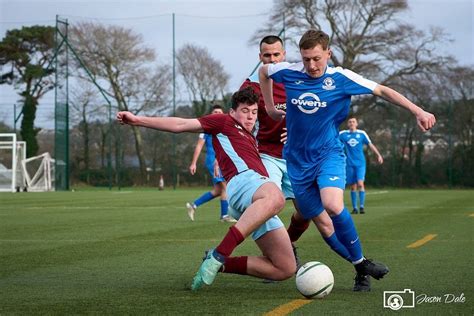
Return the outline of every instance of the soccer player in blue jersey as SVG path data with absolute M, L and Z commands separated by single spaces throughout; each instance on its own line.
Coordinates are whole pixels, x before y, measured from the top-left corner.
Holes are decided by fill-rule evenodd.
M 211 177 L 213 184 L 213 189 L 205 193 L 193 201 L 186 203 L 187 212 L 190 219 L 194 221 L 195 212 L 199 206 L 219 196 L 221 200 L 220 202 L 221 210 L 220 219 L 224 222 L 236 222 L 236 220 L 227 214 L 228 212 L 228 204 L 226 192 L 226 183 L 219 169 L 217 177 L 215 174 L 215 161 L 216 159 L 214 149 L 212 143 L 212 135 L 203 133 L 200 133 L 189 169 L 190 172 L 193 176 L 196 172 L 197 166 L 197 161 L 204 145 L 206 146 L 206 156 L 205 165 Z M 224 114 L 223 108 L 219 105 L 212 105 L 211 114 Z
M 353 208 L 352 214 L 358 214 L 357 201 L 357 189 L 359 193 L 359 198 L 360 214 L 365 214 L 365 185 L 364 185 L 366 170 L 366 162 L 363 149 L 365 144 L 367 146 L 377 155 L 377 163 L 382 164 L 384 159 L 365 131 L 357 129 L 358 123 L 357 119 L 354 117 L 350 117 L 347 122 L 349 129 L 341 131 L 340 130 L 339 137 L 345 147 L 346 158 L 346 183 L 351 186 L 351 200 Z
M 355 292 L 370 290 L 370 275 L 378 280 L 390 271 L 385 265 L 366 259 L 363 254 L 360 239 L 350 214 L 344 205 L 343 196 L 345 185 L 345 157 L 342 143 L 339 139 L 338 127 L 348 115 L 352 95 L 373 94 L 413 112 L 420 130 L 426 131 L 432 128 L 436 121 L 434 115 L 425 111 L 394 90 L 366 79 L 349 70 L 327 66 L 332 53 L 329 47 L 329 36 L 321 31 L 309 30 L 302 36 L 299 45 L 302 62 L 291 64 L 286 62 L 264 65 L 259 70 L 260 85 L 268 114 L 275 120 L 281 120 L 286 117 L 288 135 L 284 151 L 288 172 L 297 203 L 304 219 L 315 219 L 323 212 L 327 212 L 331 217 L 337 238 L 347 251 L 356 270 Z M 271 79 L 284 84 L 287 96 L 287 107 L 286 112 L 276 109 L 273 103 Z

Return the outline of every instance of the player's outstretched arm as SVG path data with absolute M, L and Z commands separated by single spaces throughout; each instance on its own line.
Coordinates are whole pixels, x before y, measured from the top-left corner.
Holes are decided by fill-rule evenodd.
M 261 92 L 265 103 L 265 107 L 268 114 L 273 120 L 280 121 L 285 117 L 285 111 L 277 110 L 274 105 L 272 79 L 269 78 L 268 73 L 268 65 L 263 65 L 259 70 L 259 79 Z
M 411 112 L 415 115 L 417 122 L 419 128 L 424 132 L 428 131 L 434 126 L 436 122 L 436 118 L 432 113 L 425 111 L 413 103 L 404 96 L 398 92 L 388 87 L 378 84 L 373 92 L 374 95 L 379 96 L 388 101 L 399 106 L 403 107 Z
M 125 124 L 134 126 L 138 126 L 156 129 L 158 130 L 176 133 L 187 132 L 204 132 L 200 123 L 197 119 L 187 119 L 175 117 L 155 117 L 137 116 L 127 111 L 117 112 L 116 118 L 119 123 L 123 125 Z
M 193 156 L 192 161 L 189 167 L 189 170 L 192 175 L 194 175 L 196 171 L 197 165 L 197 161 L 202 150 L 204 143 L 205 145 L 205 140 L 201 138 L 199 138 L 197 142 Z

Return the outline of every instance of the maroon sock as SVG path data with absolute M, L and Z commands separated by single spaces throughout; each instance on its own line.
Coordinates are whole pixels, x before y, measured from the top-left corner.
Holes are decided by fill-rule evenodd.
M 244 239 L 244 238 L 240 231 L 234 226 L 233 226 L 231 227 L 230 227 L 228 232 L 221 242 L 216 248 L 217 252 L 225 257 L 229 257 L 232 252 Z
M 305 220 L 296 220 L 294 216 L 295 215 L 293 215 L 289 226 L 287 230 L 291 242 L 293 242 L 297 241 L 306 230 L 309 226 L 310 222 Z
M 222 273 L 232 273 L 236 274 L 247 275 L 247 261 L 248 257 L 246 256 L 242 256 L 238 257 L 227 257 L 224 264 Z

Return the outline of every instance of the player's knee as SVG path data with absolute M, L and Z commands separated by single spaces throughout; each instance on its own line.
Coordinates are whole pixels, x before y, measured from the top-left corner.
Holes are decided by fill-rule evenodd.
M 333 215 L 338 214 L 343 208 L 343 202 L 339 201 L 330 201 L 328 202 L 327 202 L 323 205 L 328 214 Z
M 274 211 L 275 209 L 275 213 L 274 215 L 278 214 L 284 207 L 285 205 L 285 199 L 283 195 L 282 195 L 280 191 L 277 195 L 276 193 L 273 197 L 269 197 L 272 199 L 273 207 Z

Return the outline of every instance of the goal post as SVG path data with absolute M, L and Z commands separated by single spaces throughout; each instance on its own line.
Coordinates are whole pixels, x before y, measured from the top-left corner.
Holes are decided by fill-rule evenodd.
M 46 152 L 40 155 L 26 159 L 22 160 L 21 165 L 26 184 L 27 190 L 30 192 L 41 192 L 54 191 L 54 182 L 55 178 L 54 171 L 55 170 L 54 165 L 55 161 L 51 158 L 50 154 Z
M 0 136 L 0 192 L 16 192 L 16 183 L 17 169 L 19 166 L 17 165 L 18 161 L 17 156 L 17 141 L 16 134 L 12 133 L 2 133 Z

